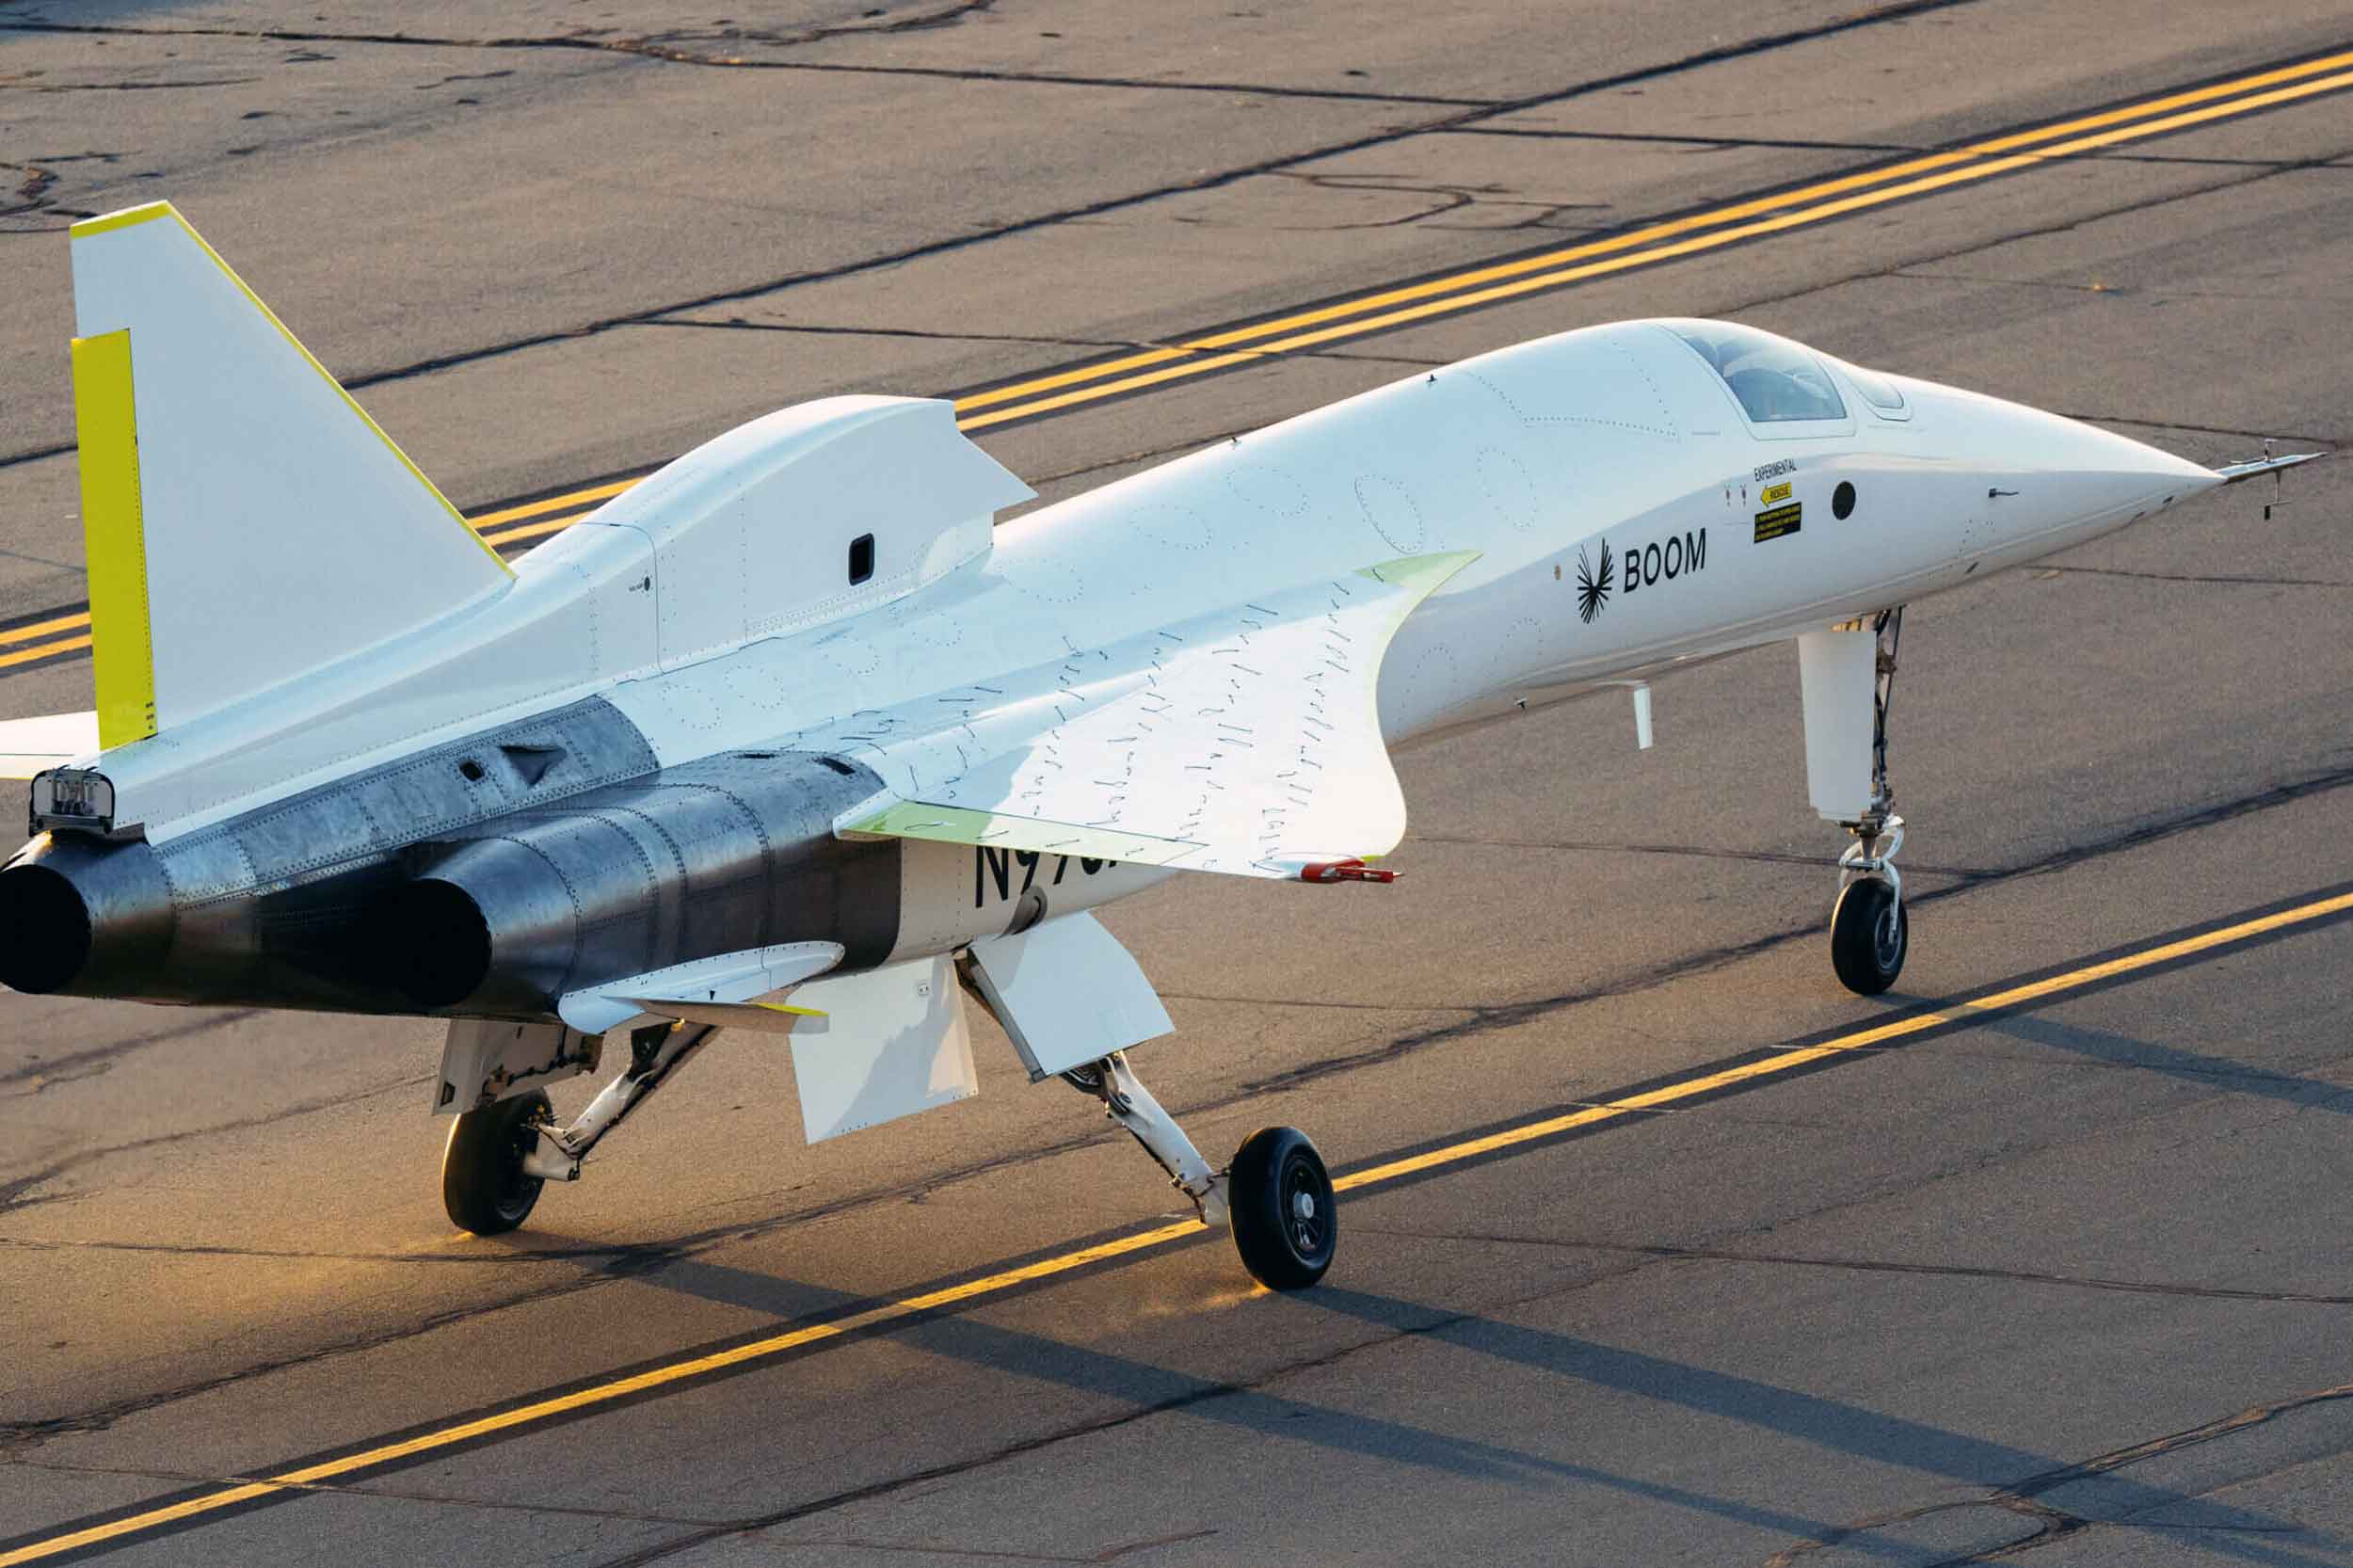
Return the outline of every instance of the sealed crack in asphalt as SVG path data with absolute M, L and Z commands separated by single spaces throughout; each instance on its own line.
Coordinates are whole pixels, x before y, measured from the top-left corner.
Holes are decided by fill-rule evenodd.
M 2172 1284 L 1989 1267 L 1756 1252 L 1735 1249 L 1635 1243 L 1579 1237 L 1548 1237 L 1453 1229 L 1432 1231 L 1398 1226 L 1358 1225 L 1351 1226 L 1355 1232 L 1429 1240 L 1472 1241 L 1563 1250 L 1623 1254 L 1669 1260 L 1700 1260 L 1875 1273 L 1941 1277 L 2043 1286 L 2082 1290 L 2274 1304 L 2353 1306 L 2353 1295 Z
M 848 262 L 800 271 L 562 328 L 543 330 L 351 376 L 343 381 L 346 390 L 359 391 L 552 344 L 576 340 L 669 315 L 883 269 L 1181 195 L 1216 189 L 1319 160 L 1402 141 L 1420 135 L 1657 80 L 1723 62 L 1757 56 L 1881 24 L 1976 4 L 1979 0 L 1897 0 L 1822 23 L 1719 45 L 1531 95 L 1463 108 L 1451 115 L 1399 124 L 1135 192 L 1116 195 Z M 222 28 L 154 28 L 123 24 L 0 22 L 0 31 L 259 37 L 286 41 L 343 41 L 425 44 L 440 47 L 611 49 L 616 41 L 584 37 L 468 40 L 395 34 L 369 35 Z M 0 456 L 0 469 L 71 450 L 71 442 Z M 989 0 L 974 0 L 956 11 L 978 8 Z
M 1766 1560 L 1765 1568 L 1795 1568 L 1807 1557 L 1877 1530 L 1961 1510 L 1989 1507 L 2004 1509 L 2037 1520 L 2042 1528 L 2029 1536 L 1968 1555 L 1941 1560 L 1927 1568 L 1955 1568 L 2015 1557 L 2090 1528 L 2129 1527 L 2132 1518 L 2089 1520 L 2039 1502 L 2040 1496 L 2063 1485 L 2113 1473 L 2144 1460 L 2218 1440 L 2298 1411 L 2353 1398 L 2353 1383 L 2324 1388 L 2266 1404 L 2259 1404 L 2223 1417 L 2033 1476 L 1973 1498 L 1951 1499 L 1868 1515 L 1784 1548 Z M 2277 1526 L 2208 1526 L 2201 1528 L 2223 1533 L 2275 1533 Z M 2180 1495 L 2159 1492 L 2148 1507 L 2163 1506 L 2184 1500 Z
M 430 1071 L 321 1098 L 274 1109 L 263 1114 L 129 1141 L 80 1149 L 34 1173 L 0 1184 L 0 1216 L 40 1204 L 65 1200 L 66 1195 L 40 1197 L 27 1195 L 78 1167 L 108 1157 L 266 1126 L 298 1116 L 358 1103 L 403 1088 L 419 1086 L 434 1081 Z
M 1113 1432 L 1161 1415 L 1193 1409 L 1213 1416 L 1215 1401 L 1257 1397 L 1304 1415 L 1321 1408 L 1261 1391 L 1410 1339 L 1443 1339 L 1479 1349 L 1478 1335 L 1538 1335 L 1566 1375 L 1577 1375 L 1584 1359 L 1597 1364 L 1582 1369 L 1606 1386 L 1640 1384 L 1649 1397 L 1674 1400 L 1676 1392 L 1657 1383 L 1679 1370 L 1701 1382 L 1682 1401 L 1723 1415 L 1736 1394 L 1777 1401 L 1817 1419 L 1847 1409 L 1814 1396 L 1730 1375 L 1682 1368 L 1607 1345 L 1515 1328 L 1508 1320 L 1527 1307 L 1592 1287 L 1598 1279 L 1581 1279 L 1564 1288 L 1555 1283 L 1519 1297 L 1459 1311 L 1420 1307 L 1329 1287 L 1307 1298 L 1384 1332 L 1252 1377 L 1216 1382 L 1157 1368 L 1165 1381 L 1199 1384 L 1192 1388 L 968 1456 L 701 1530 L 607 1560 L 597 1568 L 639 1568 L 701 1547 L 984 1469 L 1069 1442 Z M 2030 1517 L 2048 1536 L 2085 1528 L 2089 1523 L 2037 1500 L 2041 1492 L 2197 1442 L 2208 1441 L 2294 1409 L 2353 1395 L 2353 1384 L 2306 1395 L 2086 1461 L 2044 1470 L 1978 1498 L 1947 1502 L 1822 1531 L 1772 1559 L 1768 1568 L 1785 1568 L 1800 1556 L 1885 1523 L 1985 1503 Z M 1954 1449 L 1943 1456 L 1874 1455 L 1885 1462 L 1956 1474 L 1963 1464 L 2031 1460 L 2036 1456 L 1997 1442 L 1954 1434 Z M 1466 1443 L 1462 1448 L 1505 1464 L 1549 1466 L 1533 1456 Z M 2151 1507 L 2185 1501 L 2184 1495 L 2151 1486 Z M 1887 1417 L 1884 1435 L 1915 1434 L 1912 1424 Z M 1562 1466 L 1590 1481 L 1609 1479 L 1580 1466 Z M 1613 1278 L 1656 1264 L 1648 1261 L 1603 1277 Z M 1403 1322 L 1386 1318 L 1401 1307 L 1409 1314 Z
M 920 1203 L 932 1194 L 1009 1168 L 1048 1160 L 1120 1136 L 1118 1128 L 1102 1122 L 1073 1137 L 1016 1149 L 886 1188 L 871 1189 L 763 1217 L 712 1225 L 659 1242 L 538 1250 L 506 1247 L 475 1255 L 504 1261 L 557 1259 L 594 1267 L 571 1278 L 549 1282 L 371 1333 L 71 1415 L 0 1424 L 0 1457 L 34 1448 L 55 1436 L 104 1430 L 120 1419 L 295 1367 L 310 1365 L 389 1345 L 513 1307 L 566 1296 L 613 1280 L 642 1277 L 715 1248 L 880 1205 Z M 1573 1009 L 1585 1002 L 1633 994 L 1717 970 L 1792 940 L 1818 938 L 1818 926 L 1810 922 L 1689 956 L 1587 989 L 1525 1002 L 1479 1009 L 1461 1020 L 1407 1032 L 1373 1048 L 1328 1057 L 1172 1110 L 1179 1119 L 1207 1114 L 1272 1094 Z M 2340 766 L 2138 826 L 2103 840 L 2052 853 L 2010 869 L 1979 873 L 1947 888 L 1914 895 L 1913 903 L 1927 903 L 2026 876 L 2046 874 L 2352 786 L 2353 768 Z M 0 1212 L 26 1182 L 0 1189 Z
M 2039 569 L 2070 575 L 2086 575 L 2205 585 L 2224 585 L 2345 588 L 2353 587 L 2353 580 L 2270 577 L 2250 575 L 2170 573 L 2122 568 L 2059 566 L 2049 566 Z
M 252 1008 L 218 1013 L 105 1045 L 42 1059 L 37 1059 L 0 1072 L 0 1085 L 31 1080 L 54 1078 L 60 1073 L 136 1051 L 199 1035 L 263 1016 L 264 1009 Z

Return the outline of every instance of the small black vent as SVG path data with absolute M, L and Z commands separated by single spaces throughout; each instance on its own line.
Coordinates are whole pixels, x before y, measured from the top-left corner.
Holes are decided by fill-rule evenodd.
M 851 776 L 855 771 L 849 763 L 836 757 L 823 756 L 819 760 L 823 765 L 840 775 L 846 776 Z
M 457 766 L 462 777 L 471 782 L 480 782 L 485 776 L 485 770 L 479 761 L 471 758 L 460 760 Z
M 864 583 L 873 575 L 875 560 L 875 537 L 870 534 L 858 536 L 850 543 L 848 553 L 848 578 L 853 585 Z

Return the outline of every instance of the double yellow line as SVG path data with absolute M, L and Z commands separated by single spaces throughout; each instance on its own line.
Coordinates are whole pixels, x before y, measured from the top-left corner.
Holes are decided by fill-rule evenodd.
M 2353 51 L 2346 51 L 2166 95 L 1719 207 L 1601 239 L 1470 269 L 968 394 L 955 401 L 961 429 L 973 432 L 1308 349 L 1844 217 L 1857 212 L 1979 182 L 2050 161 L 2078 156 L 2353 87 Z M 469 520 L 488 543 L 501 549 L 554 534 L 636 482 L 627 478 L 477 515 Z M 87 612 L 72 612 L 0 632 L 0 669 L 84 649 L 90 644 Z
M 10 1568 L 181 1525 L 277 1495 L 342 1484 L 370 1471 L 497 1435 L 515 1432 L 825 1343 L 888 1327 L 1106 1262 L 1156 1250 L 1203 1233 L 1199 1222 L 1189 1220 L 1153 1227 L 932 1291 L 881 1304 L 845 1318 L 796 1326 L 774 1335 L 353 1451 L 343 1456 L 226 1483 L 190 1497 L 0 1551 L 0 1568 Z M 1661 1086 L 1356 1171 L 1334 1181 L 1339 1191 L 1370 1190 L 1804 1068 L 1831 1058 L 1881 1048 L 1976 1016 L 2036 1003 L 2353 911 L 2353 893 L 2329 896 L 2035 981 Z

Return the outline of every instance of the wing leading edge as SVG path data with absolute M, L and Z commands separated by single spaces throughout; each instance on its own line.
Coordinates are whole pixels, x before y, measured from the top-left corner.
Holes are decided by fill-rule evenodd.
M 1469 552 L 1403 557 L 1228 607 L 1100 650 L 1094 689 L 1047 706 L 1047 725 L 936 787 L 843 825 L 841 831 L 1082 856 L 1267 878 L 1293 877 L 1306 862 L 1385 855 L 1403 837 L 1406 806 L 1380 733 L 1376 687 L 1381 662 L 1399 626 L 1427 596 L 1478 556 Z

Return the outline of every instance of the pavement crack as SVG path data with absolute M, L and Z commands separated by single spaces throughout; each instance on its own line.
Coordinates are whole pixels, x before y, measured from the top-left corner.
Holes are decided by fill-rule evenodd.
M 1141 341 L 968 331 L 946 331 L 916 328 L 763 322 L 737 316 L 722 320 L 663 318 L 643 323 L 648 327 L 766 332 L 797 335 L 878 338 L 954 344 L 997 344 L 1114 352 L 1157 349 L 1169 345 Z
M 273 1124 L 317 1112 L 338 1109 L 396 1090 L 432 1082 L 432 1073 L 409 1076 L 386 1083 L 278 1108 L 265 1113 L 120 1143 L 81 1149 L 32 1174 L 0 1185 L 0 1216 L 44 1203 L 61 1201 L 72 1194 L 28 1195 L 74 1170 L 110 1157 Z
M 1807 298 L 1859 282 L 1887 280 L 1920 280 L 1927 276 L 1916 270 L 1992 252 L 2025 241 L 2070 234 L 2108 220 L 2155 212 L 2174 204 L 2243 188 L 2287 174 L 2325 168 L 2353 153 L 2352 148 L 2312 157 L 2255 166 L 2252 171 L 2184 189 L 2157 193 L 2047 224 L 2031 225 L 1967 242 L 1943 251 L 1861 270 L 1767 296 L 1753 297 L 1722 312 L 1729 315 Z M 2037 166 L 2062 164 L 2073 160 L 2073 153 L 2035 159 Z
M 742 68 L 781 63 L 749 60 L 734 55 L 696 53 L 685 45 L 728 41 L 791 48 L 842 37 L 884 36 L 952 26 L 993 8 L 996 0 L 950 0 L 935 8 L 886 20 L 814 25 L 789 31 L 730 29 L 683 30 L 639 36 L 618 36 L 595 28 L 551 35 L 467 37 L 421 33 L 193 24 L 146 24 L 56 22 L 32 20 L 0 22 L 0 32 L 153 38 L 211 37 L 258 41 L 481 50 L 563 50 L 612 53 L 684 65 Z
M 2259 1404 L 2219 1418 L 2034 1475 L 1971 1498 L 1950 1499 L 1864 1516 L 1785 1547 L 1767 1559 L 1764 1568 L 1796 1568 L 1804 1559 L 1876 1531 L 1965 1509 L 1992 1507 L 2017 1513 L 2042 1526 L 2036 1533 L 2003 1544 L 1936 1561 L 1930 1568 L 1957 1568 L 2015 1557 L 2087 1529 L 2130 1527 L 2139 1512 L 2184 1501 L 2182 1493 L 2153 1491 L 2146 1508 L 2115 1519 L 2089 1520 L 2040 1502 L 2041 1496 L 2073 1482 L 2107 1475 L 2152 1458 L 2226 1438 L 2296 1412 L 2353 1398 L 2353 1383 L 2313 1391 L 2266 1404 Z M 2281 1527 L 2255 1525 L 2215 1525 L 2202 1528 L 2220 1533 L 2277 1533 Z
M 1897 154 L 1920 154 L 1932 150 L 1916 144 L 1795 138 L 1763 138 L 1737 136 L 1623 133 L 1557 128 L 1470 125 L 1448 128 L 1445 134 L 1539 139 L 1585 140 L 1623 144 L 1655 144 L 1709 149 L 1739 149 L 1853 152 Z
M 1594 1239 L 1460 1230 L 1428 1231 L 1398 1226 L 1375 1226 L 1358 1224 L 1356 1230 L 1431 1240 L 1458 1240 L 1626 1255 L 1666 1260 L 1713 1261 L 1859 1272 L 1952 1278 L 2044 1286 L 2080 1290 L 2272 1304 L 2353 1306 L 2353 1294 L 2324 1294 L 2291 1290 L 2198 1286 L 1992 1267 L 1786 1254 L 1699 1246 L 1626 1242 Z
M 1434 1004 L 1405 1001 L 1358 1001 L 1324 999 L 1290 999 L 1180 992 L 1166 989 L 1160 993 L 1164 999 L 1197 1002 L 1281 1008 L 1385 1013 L 1408 1012 L 1472 1015 L 1496 1004 L 1481 1003 Z
M 2125 414 L 2051 410 L 2080 422 L 2111 424 L 2121 424 L 2189 434 L 2219 435 L 2252 440 L 2271 440 L 2326 445 L 2336 440 L 2330 436 L 2277 430 L 2253 430 L 2162 420 Z
M 249 85 L 264 79 L 258 76 L 182 79 L 172 81 L 36 84 L 24 83 L 0 84 L 0 90 L 12 90 L 39 94 L 62 94 L 96 92 L 169 90 Z M 0 24 L 0 30 L 13 30 L 8 24 Z
M 1825 868 L 1835 866 L 1834 854 L 1741 850 L 1678 844 L 1544 839 L 1529 840 L 1462 835 L 1417 833 L 1413 836 L 1417 842 L 1455 844 L 1461 846 L 1670 856 Z M 1996 872 L 1984 869 L 1922 864 L 1906 861 L 1906 875 L 1920 874 L 1980 879 Z
M 677 1515 L 640 1510 L 591 1507 L 542 1501 L 519 1501 L 382 1485 L 272 1481 L 275 1488 L 290 1492 L 360 1496 L 504 1512 L 613 1520 L 700 1528 L 718 1522 L 708 1516 Z M 264 1479 L 260 1474 L 223 1475 L 145 1466 L 108 1465 L 14 1456 L 0 1462 L 54 1474 L 139 1478 L 180 1486 L 228 1487 L 246 1484 Z
M 1893 0 L 1814 24 L 1711 45 L 1667 60 L 1593 77 L 1520 98 L 1456 108 L 1450 114 L 1413 119 L 1266 158 L 829 265 L 809 268 L 561 328 L 536 331 L 341 377 L 345 389 L 353 392 L 701 309 L 881 270 L 1184 195 L 1217 189 L 1322 160 L 1400 142 L 1420 135 L 1676 76 L 1718 64 L 1762 56 L 1833 37 L 1977 4 L 1979 0 Z M 278 41 L 404 44 L 435 47 L 570 49 L 646 54 L 666 46 L 585 34 L 536 38 L 470 40 L 402 33 L 344 33 L 287 29 L 24 22 L 0 22 L 0 31 L 255 38 Z M 69 442 L 0 456 L 0 467 L 72 450 Z M 936 24 L 987 7 L 993 0 L 964 0 L 936 13 Z M 918 18 L 901 18 L 891 24 L 902 32 L 919 24 Z M 849 32 L 879 32 L 881 27 L 850 27 Z
M 21 176 L 14 190 L 15 202 L 0 206 L 0 217 L 16 216 L 40 211 L 47 206 L 45 194 L 60 177 L 52 169 L 33 164 L 0 162 L 0 169 Z
M 93 1063 L 105 1062 L 132 1052 L 189 1038 L 263 1016 L 264 1009 L 250 1008 L 215 1014 L 98 1047 L 49 1058 L 36 1058 L 0 1073 L 0 1086 L 25 1081 L 60 1082 L 60 1070 L 70 1072 Z
M 2286 586 L 2292 587 L 2353 588 L 2353 581 L 2334 579 L 2279 577 L 2256 575 L 2172 573 L 2124 568 L 2058 566 L 2047 566 L 2039 568 L 2040 572 L 2054 575 L 2087 575 L 2206 585 Z

